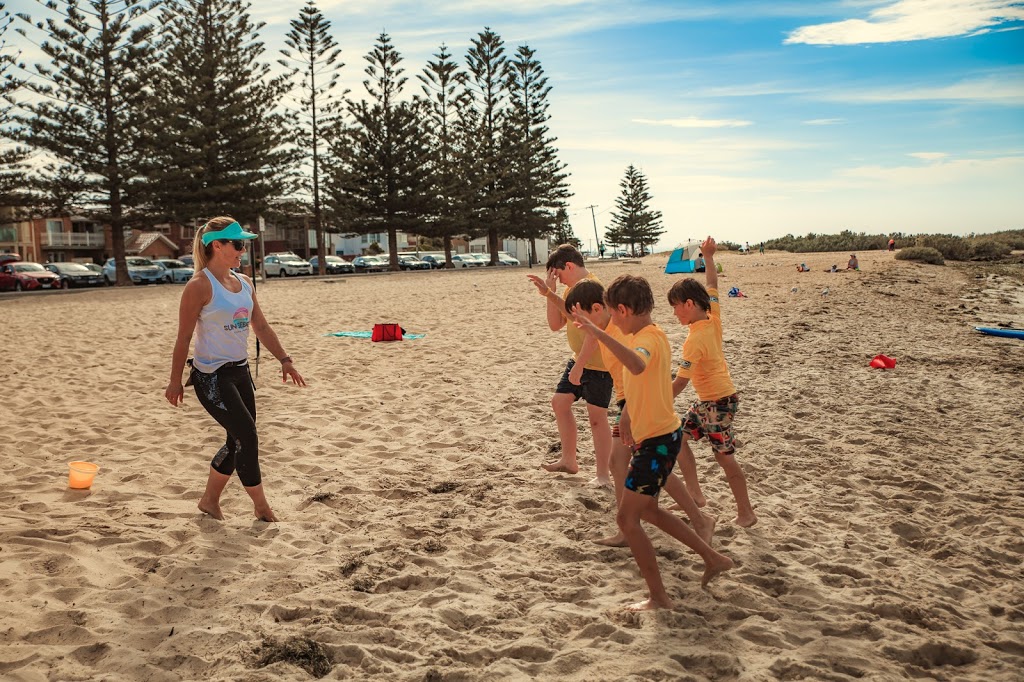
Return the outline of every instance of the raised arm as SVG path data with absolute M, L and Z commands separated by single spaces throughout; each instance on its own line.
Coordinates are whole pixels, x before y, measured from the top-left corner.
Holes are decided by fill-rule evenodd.
M 714 260 L 714 255 L 717 249 L 716 243 L 712 236 L 708 236 L 701 246 L 701 252 L 704 256 L 705 262 L 706 285 L 708 289 L 718 289 L 717 269 Z
M 564 327 L 569 317 L 564 308 L 564 301 L 556 294 L 557 276 L 553 271 L 548 271 L 546 279 L 542 279 L 535 275 L 527 275 L 528 279 L 537 287 L 539 293 L 546 298 L 546 314 L 549 327 L 552 331 L 558 331 Z
M 573 316 L 576 326 L 590 336 L 594 337 L 608 348 L 631 374 L 637 375 L 642 373 L 646 368 L 646 359 L 634 350 L 624 345 L 595 325 L 578 311 L 578 303 L 573 312 Z

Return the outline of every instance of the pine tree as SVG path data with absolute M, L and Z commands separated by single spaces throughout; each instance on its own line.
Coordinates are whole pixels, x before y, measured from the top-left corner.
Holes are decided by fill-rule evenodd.
M 488 248 L 492 258 L 492 264 L 496 262 L 500 235 L 510 232 L 507 212 L 509 159 L 503 159 L 503 131 L 507 130 L 509 64 L 501 37 L 486 26 L 472 41 L 466 57 L 469 73 L 468 92 L 473 113 L 471 119 L 476 126 L 472 142 L 465 151 L 474 155 L 474 159 L 466 159 L 479 164 L 479 171 L 472 188 L 475 196 L 470 205 L 470 213 L 480 221 L 486 231 Z
M 253 219 L 294 190 L 296 151 L 289 146 L 293 121 L 278 106 L 290 88 L 288 75 L 270 76 L 270 65 L 259 61 L 266 49 L 258 36 L 263 24 L 253 24 L 248 12 L 250 3 L 239 0 L 168 0 L 161 13 L 160 70 L 153 165 L 149 173 L 155 203 L 168 217 L 183 223 L 227 213 L 242 222 Z
M 568 188 L 566 166 L 559 161 L 554 137 L 549 135 L 547 122 L 550 118 L 548 97 L 550 90 L 540 62 L 535 57 L 535 51 L 525 45 L 518 47 L 514 58 L 511 62 L 508 81 L 511 109 L 508 119 L 509 127 L 505 142 L 505 150 L 511 169 L 509 187 L 509 212 L 510 236 L 528 239 L 531 245 L 531 259 L 536 262 L 536 239 L 550 234 L 558 223 L 558 212 L 572 195 Z
M 581 240 L 575 236 L 573 229 L 569 220 L 568 213 L 564 207 L 561 207 L 556 210 L 554 231 L 552 233 L 552 239 L 558 244 L 570 244 L 577 248 L 581 247 Z
M 338 95 L 344 97 L 348 91 L 333 92 L 339 83 L 340 69 L 345 65 L 338 60 L 341 52 L 330 33 L 331 23 L 325 19 L 313 0 L 308 0 L 307 4 L 300 12 L 300 18 L 290 22 L 291 29 L 284 39 L 289 50 L 280 50 L 287 60 L 279 60 L 284 67 L 297 63 L 302 74 L 298 99 L 302 114 L 302 120 L 297 130 L 297 138 L 300 148 L 307 150 L 312 166 L 312 186 L 314 228 L 316 233 L 319 275 L 326 275 L 326 250 L 320 187 L 322 130 L 329 127 L 339 111 Z
M 15 69 L 24 67 L 19 61 L 21 51 L 9 50 L 7 40 L 7 31 L 14 19 L 5 8 L 5 4 L 0 1 L 0 206 L 17 206 L 27 204 L 26 177 L 24 162 L 28 155 L 28 149 L 9 146 L 5 139 L 10 139 L 9 127 L 12 123 L 12 97 L 21 86 L 23 81 L 15 76 Z
M 466 177 L 470 176 L 464 163 L 460 163 L 459 151 L 466 143 L 464 127 L 460 125 L 459 112 L 466 108 L 469 100 L 465 91 L 466 74 L 460 70 L 443 43 L 418 77 L 425 100 L 425 114 L 424 127 L 430 139 L 430 214 L 425 231 L 427 236 L 441 238 L 445 257 L 445 268 L 451 268 L 452 237 L 467 230 L 467 208 Z
M 402 58 L 386 33 L 381 33 L 373 49 L 364 57 L 368 64 L 364 72 L 370 77 L 362 82 L 371 99 L 351 103 L 349 109 L 354 124 L 334 139 L 335 152 L 342 164 L 336 166 L 331 189 L 335 210 L 348 217 L 353 231 L 362 234 L 385 231 L 389 234 L 389 253 L 392 270 L 399 270 L 397 235 L 398 229 L 415 233 L 421 228 L 427 204 L 428 149 L 420 123 L 423 113 L 421 104 L 399 100 L 407 80 L 401 66 Z
M 58 2 L 54 0 L 45 6 L 60 19 L 51 17 L 34 25 L 46 37 L 38 47 L 51 60 L 49 65 L 35 65 L 35 77 L 24 86 L 37 97 L 21 103 L 19 107 L 30 115 L 16 115 L 18 139 L 56 159 L 56 164 L 81 177 L 85 184 L 82 212 L 111 227 L 118 284 L 131 284 L 125 263 L 125 228 L 141 209 L 140 172 L 146 151 L 140 130 L 151 94 L 148 80 L 153 56 L 150 44 L 153 27 L 140 22 L 149 5 L 132 0 L 93 0 Z
M 606 231 L 605 238 L 608 243 L 619 245 L 628 245 L 633 255 L 637 255 L 637 245 L 642 256 L 648 245 L 653 245 L 664 232 L 661 222 L 662 215 L 660 211 L 651 210 L 649 206 L 651 201 L 646 176 L 631 164 L 626 170 L 624 178 L 620 183 L 621 193 L 615 202 L 616 206 L 611 215 L 611 225 Z

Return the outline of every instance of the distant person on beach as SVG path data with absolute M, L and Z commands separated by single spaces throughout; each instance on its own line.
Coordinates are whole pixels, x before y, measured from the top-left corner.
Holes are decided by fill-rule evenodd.
M 245 230 L 231 217 L 219 217 L 211 220 L 197 231 L 194 242 L 195 274 L 184 287 L 180 303 L 178 332 L 173 352 L 170 379 L 164 395 L 173 407 L 183 402 L 184 388 L 181 379 L 194 330 L 196 340 L 189 381 L 194 387 L 200 403 L 226 431 L 226 442 L 213 457 L 204 494 L 198 505 L 200 510 L 218 520 L 224 519 L 219 503 L 222 492 L 235 470 L 253 503 L 256 518 L 268 522 L 278 521 L 265 496 L 258 459 L 258 442 L 254 388 L 248 365 L 248 340 L 250 326 L 257 337 L 282 364 L 282 379 L 305 387 L 305 382 L 260 309 L 250 277 L 232 271 L 239 266 L 247 241 L 258 236 Z
M 698 272 L 704 272 L 706 268 L 706 263 L 704 259 L 702 254 L 699 254 L 696 262 L 695 271 Z
M 683 478 L 690 493 L 698 505 L 704 506 L 705 499 L 698 482 L 695 458 L 688 444 L 689 439 L 696 441 L 706 436 L 718 462 L 725 472 L 737 505 L 738 514 L 734 522 L 741 527 L 752 527 L 757 521 L 749 499 L 745 476 L 735 458 L 734 418 L 739 406 L 739 397 L 731 378 L 724 355 L 721 311 L 718 296 L 718 276 L 712 264 L 717 247 L 713 238 L 709 236 L 701 246 L 709 265 L 706 275 L 707 289 L 691 277 L 677 282 L 669 290 L 668 299 L 678 320 L 689 328 L 682 352 L 682 362 L 672 386 L 674 396 L 678 396 L 691 380 L 697 397 L 688 410 L 684 419 L 680 461 Z
M 612 436 L 608 420 L 608 410 L 613 388 L 613 382 L 596 347 L 587 348 L 587 355 L 582 354 L 585 335 L 573 324 L 566 324 L 569 317 L 565 309 L 565 299 L 579 282 L 598 279 L 586 269 L 581 253 L 571 245 L 565 244 L 558 247 L 550 256 L 546 264 L 546 280 L 534 275 L 527 276 L 546 300 L 546 314 L 549 327 L 553 332 L 566 328 L 567 341 L 574 355 L 568 362 L 555 390 L 551 403 L 560 437 L 561 454 L 558 460 L 541 465 L 550 472 L 578 473 L 577 449 L 578 433 L 572 405 L 581 398 L 585 401 L 595 449 L 596 469 L 596 484 L 612 487 L 609 469 Z M 578 379 L 577 384 L 569 379 L 576 365 L 583 365 L 572 378 Z M 559 282 L 565 287 L 562 298 L 555 291 Z
M 851 254 L 851 256 L 848 262 L 847 267 L 848 270 L 859 270 L 859 262 L 855 254 Z
M 595 336 L 587 334 L 581 355 L 587 353 L 590 345 L 599 347 L 604 364 L 612 378 L 615 398 L 619 413 L 612 422 L 611 471 L 616 497 L 616 508 L 620 508 L 623 490 L 634 444 L 627 407 L 622 363 L 608 347 L 597 340 Z M 577 284 L 567 296 L 565 302 L 566 312 L 585 316 L 592 324 L 605 331 L 610 338 L 627 347 L 631 339 L 612 321 L 609 309 L 604 300 L 605 289 L 598 281 L 586 280 Z M 687 492 L 682 482 L 673 472 L 669 474 L 664 488 L 690 519 L 694 529 L 705 542 L 711 543 L 716 519 L 703 514 Z M 614 535 L 596 540 L 597 544 L 620 547 L 628 546 L 625 536 L 621 530 Z M 570 381 L 578 384 L 578 377 L 574 379 L 577 365 L 570 374 Z
M 888 251 L 893 252 L 891 251 L 895 251 L 895 243 L 896 243 L 894 238 L 890 238 L 888 242 Z
M 760 255 L 764 255 L 765 251 L 764 242 L 761 242 L 759 248 L 759 253 Z
M 662 581 L 654 548 L 640 521 L 651 523 L 689 547 L 704 560 L 705 569 L 702 581 L 704 585 L 720 573 L 733 567 L 732 560 L 716 551 L 693 529 L 672 513 L 659 507 L 658 496 L 675 464 L 682 440 L 681 422 L 673 407 L 671 376 L 671 347 L 666 335 L 651 319 L 654 300 L 650 285 L 643 277 L 622 274 L 607 288 L 605 299 L 612 322 L 629 337 L 627 346 L 593 323 L 583 312 L 581 305 L 574 308 L 573 318 L 578 328 L 595 337 L 615 355 L 623 365 L 623 380 L 627 412 L 629 416 L 628 427 L 621 426 L 624 441 L 634 450 L 625 479 L 617 516 L 618 525 L 626 539 L 649 590 L 649 599 L 629 606 L 627 610 L 636 611 L 673 607 Z

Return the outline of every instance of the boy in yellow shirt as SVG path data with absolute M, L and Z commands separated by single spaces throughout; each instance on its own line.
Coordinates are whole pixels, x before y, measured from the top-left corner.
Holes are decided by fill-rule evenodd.
M 611 474 L 614 481 L 617 509 L 621 502 L 623 487 L 632 454 L 632 436 L 625 396 L 622 363 L 608 347 L 598 342 L 594 335 L 587 335 L 579 356 L 587 358 L 592 350 L 599 350 L 604 364 L 612 378 L 615 400 L 620 411 L 612 423 Z M 629 347 L 630 339 L 611 319 L 609 309 L 604 303 L 604 287 L 594 279 L 578 282 L 566 298 L 565 309 L 570 316 L 575 309 L 620 344 Z M 712 540 L 716 519 L 703 514 L 686 490 L 681 480 L 672 471 L 666 480 L 665 489 L 690 519 L 694 529 L 701 538 L 710 545 Z M 597 544 L 618 547 L 629 546 L 621 530 L 614 535 L 596 540 Z M 569 374 L 569 381 L 578 385 L 582 366 L 578 363 Z
M 707 289 L 691 277 L 674 283 L 668 294 L 668 300 L 681 324 L 689 326 L 689 332 L 683 346 L 682 362 L 672 386 L 673 395 L 677 396 L 691 380 L 698 398 L 688 410 L 684 421 L 680 465 L 689 493 L 703 507 L 705 499 L 698 482 L 695 459 L 687 441 L 707 437 L 718 462 L 725 472 L 739 511 L 734 523 L 742 527 L 752 527 L 757 521 L 749 499 L 745 477 L 735 458 L 733 420 L 738 408 L 739 398 L 730 376 L 723 351 L 721 312 L 718 300 L 717 274 L 714 262 L 716 243 L 710 235 L 700 247 L 706 261 Z
M 640 521 L 652 523 L 695 551 L 706 562 L 702 583 L 706 584 L 717 575 L 733 567 L 732 560 L 714 550 L 692 529 L 674 514 L 659 508 L 657 496 L 672 470 L 682 442 L 681 423 L 674 410 L 671 383 L 671 351 L 667 336 L 652 320 L 653 294 L 647 281 L 641 277 L 623 275 L 616 279 L 605 291 L 605 300 L 612 322 L 628 337 L 629 345 L 619 342 L 589 319 L 578 305 L 572 313 L 576 326 L 608 348 L 623 365 L 623 386 L 630 422 L 628 436 L 623 433 L 625 442 L 633 445 L 634 452 L 625 479 L 617 516 L 618 525 L 625 537 L 649 589 L 649 598 L 627 608 L 634 611 L 671 607 L 672 603 L 662 581 L 654 548 Z
M 584 336 L 570 321 L 564 306 L 564 299 L 579 282 L 597 279 L 586 269 L 581 253 L 571 245 L 565 244 L 558 247 L 550 256 L 546 264 L 546 280 L 534 275 L 527 275 L 547 302 L 546 317 L 551 331 L 566 329 L 567 340 L 574 355 L 569 361 L 557 385 L 551 403 L 560 437 L 561 455 L 557 461 L 543 464 L 543 468 L 550 472 L 578 473 L 577 449 L 578 435 L 576 420 L 572 410 L 573 403 L 581 398 L 585 401 L 594 442 L 596 466 L 596 484 L 610 486 L 609 465 L 612 439 L 607 414 L 612 392 L 612 380 L 603 364 L 599 353 L 592 352 L 582 356 Z M 566 286 L 561 297 L 554 291 L 559 282 Z M 570 381 L 570 375 L 578 365 L 576 382 Z

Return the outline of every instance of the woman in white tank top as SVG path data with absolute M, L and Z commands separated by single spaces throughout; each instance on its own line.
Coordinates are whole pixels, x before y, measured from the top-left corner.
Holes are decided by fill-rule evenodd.
M 210 221 L 197 231 L 193 246 L 196 274 L 185 286 L 180 304 L 178 333 L 173 353 L 170 380 L 164 395 L 173 407 L 183 402 L 184 386 L 181 379 L 194 329 L 196 340 L 190 380 L 202 405 L 226 431 L 226 441 L 212 460 L 205 492 L 198 505 L 200 510 L 219 520 L 224 520 L 219 504 L 221 493 L 235 471 L 253 502 L 256 517 L 267 522 L 278 521 L 264 494 L 259 464 L 254 388 L 248 368 L 248 335 L 251 327 L 262 344 L 282 363 L 282 379 L 303 387 L 305 383 L 260 309 L 252 282 L 246 276 L 235 273 L 232 268 L 240 267 L 246 241 L 257 237 L 246 231 L 231 217 L 219 217 Z

